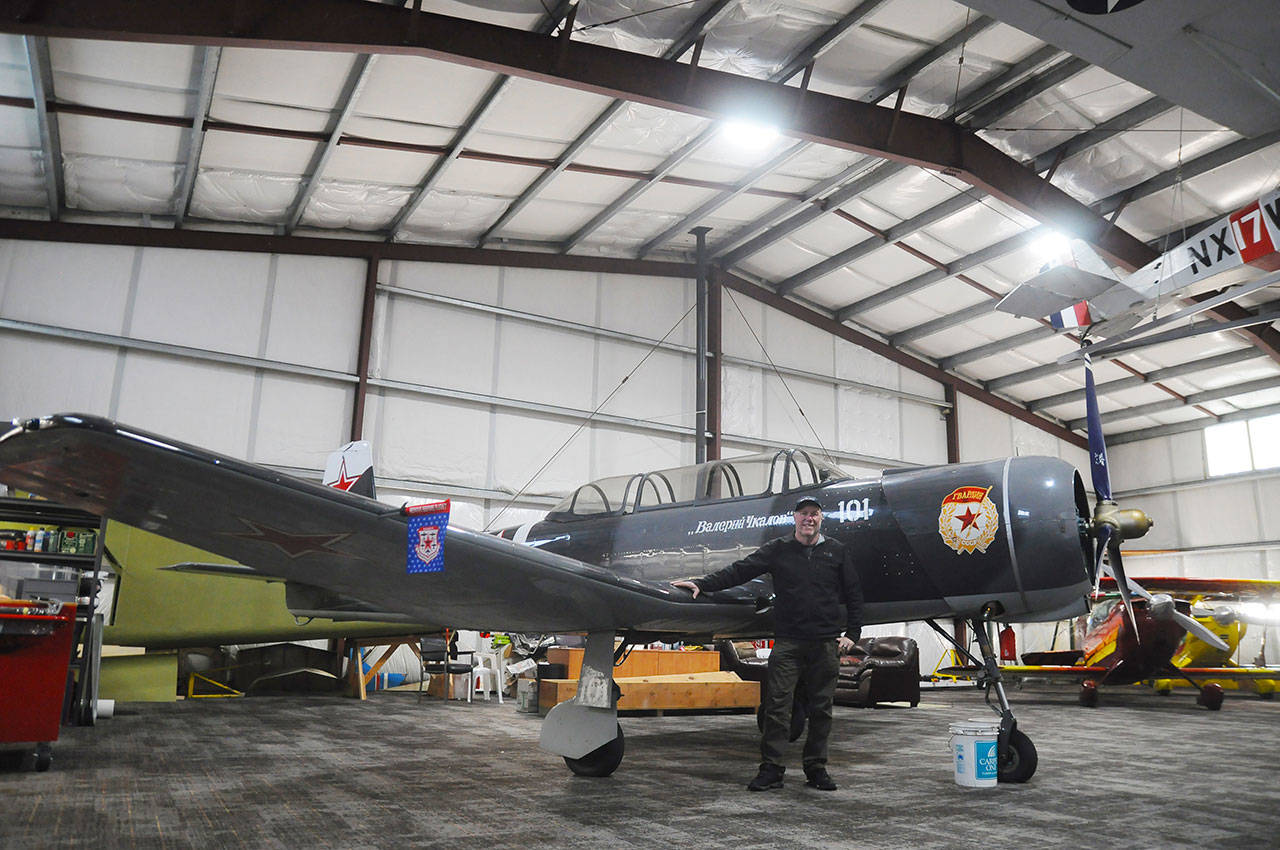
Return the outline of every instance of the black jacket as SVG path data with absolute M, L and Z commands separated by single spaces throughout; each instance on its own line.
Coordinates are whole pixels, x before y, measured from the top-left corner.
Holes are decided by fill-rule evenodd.
M 775 596 L 774 611 L 776 637 L 796 639 L 835 638 L 843 632 L 855 642 L 861 635 L 863 597 L 860 581 L 854 566 L 850 548 L 828 537 L 814 547 L 804 547 L 792 534 L 769 541 L 747 557 L 694 581 L 702 591 L 714 591 L 736 586 L 768 572 L 772 577 Z M 845 616 L 841 617 L 841 602 L 846 607 Z

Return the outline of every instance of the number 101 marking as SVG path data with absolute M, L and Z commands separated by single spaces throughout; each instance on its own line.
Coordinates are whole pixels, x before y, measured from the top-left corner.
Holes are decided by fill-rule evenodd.
M 871 518 L 873 512 L 868 498 L 843 501 L 839 501 L 837 515 L 840 522 L 857 521 Z

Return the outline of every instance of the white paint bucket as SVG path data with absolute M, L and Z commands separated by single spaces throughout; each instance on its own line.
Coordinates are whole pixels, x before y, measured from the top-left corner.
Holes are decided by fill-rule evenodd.
M 996 787 L 998 776 L 998 748 L 999 720 L 970 719 L 950 724 L 950 747 L 953 757 L 955 783 L 961 786 L 983 788 Z

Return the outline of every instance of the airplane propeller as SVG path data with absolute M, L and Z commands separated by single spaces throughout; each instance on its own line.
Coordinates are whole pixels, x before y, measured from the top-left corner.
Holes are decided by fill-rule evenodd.
M 1095 383 L 1086 342 L 1082 347 L 1084 352 L 1086 411 L 1091 474 L 1096 500 L 1092 521 L 1093 532 L 1098 542 L 1094 567 L 1095 590 L 1104 569 L 1115 579 L 1136 637 L 1138 632 L 1131 604 L 1130 582 L 1125 576 L 1119 544 L 1124 540 L 1140 538 L 1150 529 L 1152 522 L 1142 511 L 1135 509 L 1120 509 L 1114 500 L 1110 481 L 1105 442 L 1102 430 Z
M 1119 544 L 1125 540 L 1140 538 L 1148 532 L 1154 522 L 1140 509 L 1121 509 L 1114 500 L 1109 475 L 1105 442 L 1102 430 L 1091 359 L 1086 342 L 1082 347 L 1085 370 L 1086 409 L 1092 480 L 1097 500 L 1092 520 L 1093 531 L 1098 542 L 1094 570 L 1095 590 L 1104 568 L 1115 581 L 1125 606 L 1136 641 L 1140 639 L 1132 604 L 1132 595 L 1146 599 L 1153 615 L 1159 619 L 1172 619 L 1204 641 L 1224 651 L 1229 648 L 1218 636 L 1193 618 L 1176 610 L 1171 597 L 1161 594 L 1154 597 L 1137 582 L 1125 575 Z

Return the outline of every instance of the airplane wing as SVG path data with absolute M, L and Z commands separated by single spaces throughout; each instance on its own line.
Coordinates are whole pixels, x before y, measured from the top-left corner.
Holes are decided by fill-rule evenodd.
M 1002 676 L 1042 676 L 1048 678 L 1071 679 L 1102 678 L 1112 669 L 1100 666 L 1064 665 L 1023 665 L 1001 665 L 1000 669 Z M 983 668 L 967 666 L 954 666 L 939 669 L 937 672 L 944 675 L 977 676 L 983 673 Z
M 1280 595 L 1280 580 L 1223 578 L 1151 577 L 1142 576 L 1137 578 L 1144 588 L 1153 593 L 1166 593 L 1180 597 L 1193 596 L 1213 596 L 1243 599 Z M 1104 591 L 1116 591 L 1115 580 L 1109 576 L 1101 579 L 1100 589 Z
M 1280 667 L 1184 667 L 1178 669 L 1178 675 L 1194 679 L 1253 680 L 1265 680 L 1269 679 L 1280 680 Z
M 602 630 L 749 636 L 768 633 L 772 624 L 755 610 L 754 597 L 717 594 L 715 599 L 695 599 L 663 582 L 637 580 L 591 564 L 460 527 L 446 528 L 443 570 L 410 574 L 406 568 L 408 520 L 398 508 L 91 416 L 66 414 L 18 422 L 0 438 L 0 481 L 31 492 L 234 559 L 244 566 L 233 575 L 255 574 L 282 580 L 310 595 L 358 601 L 370 610 L 396 613 L 425 626 L 550 633 Z
M 1110 278 L 1068 265 L 1059 265 L 1041 273 L 1016 287 L 998 303 L 996 309 L 1021 317 L 1034 318 L 1043 318 L 1062 311 L 1080 302 L 1088 300 L 1121 284 Z

